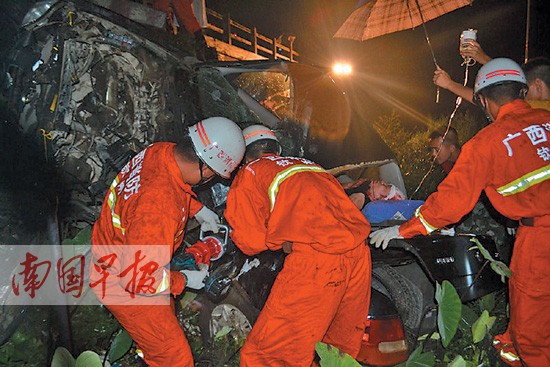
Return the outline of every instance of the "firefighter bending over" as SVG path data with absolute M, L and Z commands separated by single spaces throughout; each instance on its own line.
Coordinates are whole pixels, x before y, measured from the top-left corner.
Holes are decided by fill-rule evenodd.
M 419 234 L 426 235 L 437 229 L 456 222 L 464 215 L 471 211 L 483 190 L 497 211 L 503 215 L 520 222 L 513 251 L 510 267 L 513 273 L 509 281 L 510 319 L 506 333 L 495 338 L 494 345 L 500 352 L 500 357 L 512 366 L 550 366 L 550 315 L 547 311 L 550 307 L 550 274 L 547 269 L 550 262 L 550 170 L 550 112 L 542 109 L 533 109 L 524 100 L 527 90 L 527 81 L 519 65 L 510 59 L 500 58 L 488 62 L 479 70 L 474 87 L 476 103 L 481 107 L 492 123 L 478 133 L 464 145 L 461 153 L 453 168 L 437 189 L 416 212 L 415 217 L 400 226 L 391 227 L 371 233 L 371 242 L 384 248 L 392 238 L 408 238 Z
M 281 148 L 273 132 L 261 125 L 253 125 L 243 131 L 247 145 L 245 166 L 240 169 L 229 190 L 225 216 L 233 230 L 231 236 L 236 245 L 247 255 L 254 255 L 266 250 L 276 251 L 282 249 L 287 254 L 283 269 L 278 275 L 267 301 L 241 351 L 240 366 L 310 366 L 313 361 L 316 341 L 328 343 L 355 357 L 359 351 L 367 317 L 370 298 L 371 270 L 370 252 L 365 242 L 371 228 L 368 222 L 347 196 L 339 182 L 317 164 L 306 159 L 280 156 Z
M 183 292 L 184 288 L 201 289 L 208 272 L 203 266 L 196 270 L 170 271 L 167 266 L 175 250 L 181 245 L 188 218 L 194 216 L 204 229 L 216 230 L 219 219 L 216 214 L 197 201 L 192 188 L 210 180 L 216 175 L 228 178 L 243 158 L 245 147 L 241 129 L 234 122 L 221 117 L 211 117 L 189 127 L 189 134 L 181 144 L 162 142 L 152 144 L 138 154 L 122 169 L 113 182 L 105 199 L 100 216 L 93 228 L 92 241 L 92 254 L 94 259 L 90 269 L 91 284 L 100 281 L 96 266 L 101 266 L 111 274 L 105 279 L 104 288 L 94 286 L 94 292 L 128 332 L 137 345 L 145 362 L 151 367 L 193 367 L 193 359 L 189 345 L 175 315 L 173 299 L 170 295 L 176 296 Z M 155 282 L 142 289 L 136 287 L 131 294 L 126 293 L 128 288 L 118 278 L 137 256 L 136 245 L 139 249 L 139 255 L 149 260 L 155 260 L 159 265 L 149 278 Z M 106 261 L 110 253 L 116 256 L 112 262 Z M 169 255 L 162 261 L 161 249 Z M 148 300 L 160 300 L 156 304 Z M 113 296 L 127 294 L 118 298 Z

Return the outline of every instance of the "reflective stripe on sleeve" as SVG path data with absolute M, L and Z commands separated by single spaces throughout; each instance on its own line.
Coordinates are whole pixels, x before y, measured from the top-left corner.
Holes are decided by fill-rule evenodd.
M 294 165 L 278 173 L 273 180 L 269 187 L 269 191 L 268 193 L 270 201 L 270 211 L 274 211 L 273 210 L 280 185 L 287 179 L 297 173 L 304 172 L 327 172 L 322 168 L 317 166 L 299 165 Z
M 537 170 L 530 172 L 515 180 L 505 185 L 498 188 L 497 191 L 503 196 L 508 196 L 516 194 L 524 191 L 531 187 L 548 179 L 550 179 L 550 164 Z
M 169 288 L 170 283 L 169 272 L 167 269 L 163 269 L 163 278 L 157 288 L 154 294 L 152 295 L 155 295 L 163 292 Z
M 112 221 L 114 227 L 120 229 L 124 236 L 125 230 L 122 226 L 120 217 L 119 215 L 115 213 L 115 207 L 117 195 L 116 194 L 116 188 L 120 181 L 120 179 L 118 175 L 117 175 L 110 186 L 109 190 L 108 203 L 109 207 L 111 211 Z
M 435 227 L 429 224 L 424 218 L 420 212 L 421 206 L 415 210 L 415 217 L 418 217 L 420 221 L 425 228 L 428 234 L 438 229 Z

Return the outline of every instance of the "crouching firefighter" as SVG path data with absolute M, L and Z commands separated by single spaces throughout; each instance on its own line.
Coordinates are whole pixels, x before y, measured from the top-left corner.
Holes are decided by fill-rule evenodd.
M 217 215 L 196 200 L 192 187 L 205 183 L 217 175 L 227 178 L 243 159 L 245 147 L 241 129 L 234 122 L 221 117 L 212 117 L 199 122 L 188 129 L 188 135 L 178 144 L 163 142 L 152 144 L 138 154 L 122 169 L 113 182 L 106 196 L 100 216 L 93 228 L 92 241 L 92 263 L 90 267 L 90 284 L 99 300 L 108 308 L 135 341 L 143 359 L 151 367 L 190 367 L 194 365 L 190 347 L 175 315 L 173 297 L 183 292 L 184 288 L 201 289 L 208 270 L 202 266 L 197 270 L 170 271 L 168 265 L 175 250 L 181 245 L 188 218 L 194 216 L 204 228 L 215 230 L 219 221 Z M 128 274 L 138 274 L 128 282 Z
M 246 165 L 240 168 L 229 190 L 225 217 L 233 230 L 231 236 L 236 245 L 247 255 L 254 255 L 266 250 L 276 251 L 281 249 L 287 254 L 283 269 L 278 275 L 267 301 L 242 348 L 240 358 L 241 366 L 309 366 L 313 363 L 316 342 L 328 343 L 355 357 L 359 352 L 370 300 L 371 261 L 369 248 L 365 244 L 371 226 L 346 194 L 338 181 L 317 164 L 306 159 L 280 156 L 281 148 L 274 133 L 264 126 L 254 125 L 243 130 L 247 147 L 245 157 Z
M 437 229 L 456 222 L 473 208 L 483 189 L 497 211 L 507 217 L 519 221 L 520 226 L 517 232 L 510 266 L 512 273 L 509 283 L 510 317 L 507 332 L 496 337 L 494 343 L 504 361 L 513 366 L 541 367 L 550 365 L 550 275 L 547 268 L 550 261 L 550 164 L 550 112 L 542 109 L 533 109 L 524 100 L 527 90 L 527 81 L 519 65 L 510 59 L 498 58 L 487 63 L 479 70 L 474 87 L 474 98 L 492 122 L 466 143 L 454 167 L 438 188 L 417 211 L 415 217 L 398 227 L 391 227 L 371 233 L 371 243 L 385 248 L 391 238 L 408 238 L 420 234 L 425 235 Z

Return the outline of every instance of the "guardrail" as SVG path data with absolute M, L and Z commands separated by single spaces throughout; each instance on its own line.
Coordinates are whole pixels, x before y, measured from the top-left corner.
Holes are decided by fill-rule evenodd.
M 297 62 L 300 55 L 294 50 L 293 46 L 296 36 L 289 34 L 284 34 L 275 38 L 270 38 L 258 33 L 256 27 L 249 28 L 231 19 L 230 15 L 223 15 L 207 8 L 208 27 L 206 34 L 225 43 L 238 47 L 270 59 L 280 59 L 293 62 Z

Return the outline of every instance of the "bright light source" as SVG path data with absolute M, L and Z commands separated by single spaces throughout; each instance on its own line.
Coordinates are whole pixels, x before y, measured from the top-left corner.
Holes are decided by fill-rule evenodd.
M 348 63 L 340 62 L 338 62 L 333 65 L 333 72 L 337 75 L 350 75 L 352 72 L 352 65 Z

